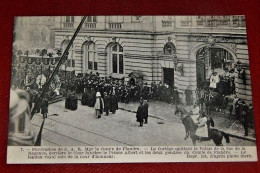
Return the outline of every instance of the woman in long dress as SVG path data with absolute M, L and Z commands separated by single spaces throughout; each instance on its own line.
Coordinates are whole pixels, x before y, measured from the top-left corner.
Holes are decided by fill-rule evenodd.
M 199 119 L 199 121 L 197 125 L 198 125 L 198 127 L 195 133 L 196 136 L 200 137 L 200 139 L 203 138 L 208 138 L 208 133 L 207 120 L 206 115 L 204 112 Z
M 100 92 L 97 92 L 96 97 L 96 101 L 94 106 L 96 113 L 97 118 L 101 118 L 101 114 L 103 113 L 104 106 L 104 102 L 102 98 L 101 99 L 101 95 Z

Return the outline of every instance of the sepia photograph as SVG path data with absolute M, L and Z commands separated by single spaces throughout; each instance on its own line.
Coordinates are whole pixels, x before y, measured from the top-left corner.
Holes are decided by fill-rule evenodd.
M 163 146 L 165 150 L 170 150 L 170 146 L 202 146 L 224 146 L 254 147 L 256 153 L 256 137 L 254 125 L 254 112 L 251 85 L 248 46 L 245 15 L 224 16 L 217 16 L 46 16 L 14 17 L 13 42 L 10 93 L 8 139 L 8 147 L 36 146 L 47 147 L 72 146 L 101 146 L 123 147 L 123 151 L 132 151 L 135 146 Z

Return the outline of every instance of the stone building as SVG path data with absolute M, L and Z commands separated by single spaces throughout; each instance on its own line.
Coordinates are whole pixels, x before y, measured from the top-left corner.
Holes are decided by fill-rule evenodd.
M 236 92 L 239 97 L 247 101 L 251 102 L 252 98 L 247 39 L 244 16 L 88 16 L 80 32 L 74 42 L 69 52 L 69 59 L 71 59 L 71 65 L 76 73 L 99 72 L 102 77 L 111 77 L 124 80 L 126 82 L 147 82 L 149 86 L 153 82 L 164 82 L 177 87 L 181 98 L 185 98 L 183 94 L 189 85 L 195 96 L 195 90 L 210 77 L 213 71 L 220 74 L 224 72 L 224 67 L 235 68 L 235 74 Z M 64 50 L 72 36 L 82 17 L 80 16 L 65 16 L 55 18 L 55 48 Z

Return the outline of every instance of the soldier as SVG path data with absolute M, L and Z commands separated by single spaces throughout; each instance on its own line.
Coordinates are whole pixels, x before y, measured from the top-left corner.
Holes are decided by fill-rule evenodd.
M 137 120 L 137 122 L 141 123 L 140 124 L 140 128 L 141 127 L 143 126 L 143 122 L 146 110 L 145 112 L 145 108 L 143 104 L 143 98 L 140 98 L 140 104 L 137 110 L 136 116 Z

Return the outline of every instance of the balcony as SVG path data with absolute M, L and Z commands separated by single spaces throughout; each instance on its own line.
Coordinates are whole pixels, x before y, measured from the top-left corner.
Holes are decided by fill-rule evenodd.
M 191 21 L 181 21 L 181 26 L 190 26 Z
M 172 23 L 174 22 L 170 21 L 162 21 L 162 27 L 164 28 L 168 27 L 172 27 L 173 26 Z
M 197 22 L 197 26 L 204 26 L 204 20 L 199 19 L 195 22 Z
M 233 19 L 232 24 L 232 26 L 237 27 L 246 27 L 246 23 L 244 18 L 240 19 L 242 20 L 237 19 Z
M 74 22 L 64 22 L 63 24 L 64 28 L 69 29 L 74 28 Z
M 92 23 L 88 22 L 86 23 L 85 24 L 85 28 L 88 29 L 96 29 L 96 23 Z
M 109 30 L 110 29 L 121 29 L 122 27 L 122 23 L 118 23 L 112 22 L 114 23 L 108 23 Z

